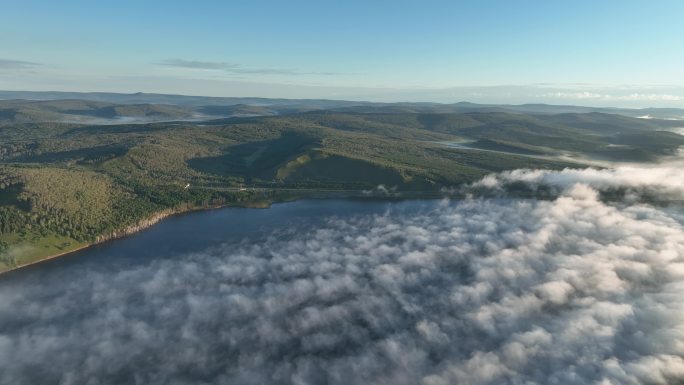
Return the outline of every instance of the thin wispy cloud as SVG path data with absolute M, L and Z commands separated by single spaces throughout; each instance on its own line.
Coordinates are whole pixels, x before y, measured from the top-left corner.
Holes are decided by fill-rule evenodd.
M 0 58 L 0 70 L 12 70 L 31 69 L 42 66 L 42 64 L 34 62 L 18 60 L 8 59 L 4 59 Z
M 210 70 L 230 70 L 234 69 L 239 68 L 239 65 L 230 63 L 222 62 L 214 62 L 198 61 L 179 59 L 169 59 L 156 63 L 156 64 L 164 66 L 195 69 Z
M 181 59 L 167 59 L 154 64 L 162 66 L 188 69 L 212 71 L 221 71 L 233 74 L 250 74 L 273 75 L 339 75 L 339 73 L 331 72 L 309 72 L 280 68 L 273 68 L 249 67 L 237 63 L 223 62 L 200 61 Z
M 605 94 L 586 91 L 580 91 L 576 92 L 552 92 L 541 95 L 541 97 L 557 99 L 595 100 L 612 101 L 663 101 L 667 102 L 680 101 L 684 100 L 684 96 L 669 94 L 645 93 L 632 93 L 621 95 Z

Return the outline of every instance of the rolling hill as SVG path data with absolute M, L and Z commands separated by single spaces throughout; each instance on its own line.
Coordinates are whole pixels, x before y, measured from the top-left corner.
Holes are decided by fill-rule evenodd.
M 328 102 L 290 101 L 277 106 L 247 104 L 217 105 L 116 104 L 109 101 L 75 100 L 23 101 L 0 101 L 0 266 L 1 270 L 139 229 L 163 215 L 219 205 L 246 205 L 305 196 L 366 196 L 368 191 L 393 191 L 393 196 L 433 196 L 477 180 L 492 172 L 522 168 L 561 169 L 567 167 L 584 167 L 584 159 L 636 162 L 653 161 L 676 152 L 684 143 L 684 136 L 668 132 L 678 125 L 677 121 L 638 118 L 601 112 L 545 114 L 503 110 L 448 112 L 449 107 L 427 104 L 383 106 L 381 112 L 369 105 L 322 108 Z M 198 115 L 228 118 L 197 120 Z
M 78 100 L 116 104 L 137 104 L 170 105 L 188 108 L 196 112 L 200 112 L 208 107 L 222 108 L 229 107 L 227 112 L 209 115 L 232 116 L 230 109 L 255 109 L 261 115 L 285 114 L 298 112 L 330 110 L 347 113 L 382 113 L 386 114 L 413 113 L 459 114 L 473 112 L 502 112 L 539 115 L 574 114 L 583 114 L 595 112 L 607 114 L 658 119 L 684 120 L 684 109 L 672 108 L 645 108 L 641 109 L 594 107 L 566 105 L 532 104 L 510 105 L 482 104 L 463 102 L 445 104 L 424 102 L 416 103 L 407 102 L 399 103 L 388 103 L 319 99 L 281 99 L 250 97 L 214 97 L 143 93 L 124 94 L 118 93 L 101 93 L 10 91 L 0 91 L 0 100 L 52 101 L 59 100 Z
M 130 121 L 142 122 L 180 120 L 194 119 L 200 116 L 197 112 L 187 108 L 173 105 L 151 104 L 115 104 L 104 102 L 81 100 L 61 100 L 39 101 L 15 100 L 0 100 L 0 124 L 19 123 L 63 122 L 86 123 L 99 123 L 99 124 Z

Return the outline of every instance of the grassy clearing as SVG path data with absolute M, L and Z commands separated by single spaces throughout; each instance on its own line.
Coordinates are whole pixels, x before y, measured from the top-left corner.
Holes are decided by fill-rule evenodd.
M 45 236 L 34 233 L 26 233 L 25 235 L 15 234 L 6 234 L 0 235 L 0 241 L 5 242 L 10 246 L 5 250 L 0 253 L 0 272 L 9 270 L 17 266 L 21 266 L 42 260 L 48 257 L 73 251 L 86 245 L 86 243 L 78 241 L 72 238 L 51 234 Z

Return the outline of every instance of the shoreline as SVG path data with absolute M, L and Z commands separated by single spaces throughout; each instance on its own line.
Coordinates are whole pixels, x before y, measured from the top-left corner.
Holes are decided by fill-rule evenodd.
M 265 209 L 270 208 L 273 204 L 297 201 L 304 199 L 356 199 L 371 200 L 375 199 L 388 200 L 440 199 L 444 195 L 440 193 L 436 195 L 432 194 L 427 194 L 417 197 L 385 196 L 366 196 L 362 195 L 348 196 L 333 196 L 321 197 L 314 194 L 307 196 L 302 196 L 289 200 L 285 199 L 279 200 L 242 202 L 239 204 L 224 204 L 216 206 L 194 207 L 186 209 L 166 209 L 156 213 L 147 218 L 125 228 L 106 235 L 100 235 L 96 241 L 80 246 L 75 249 L 54 254 L 23 264 L 19 265 L 7 270 L 0 271 L 0 276 L 26 268 L 41 263 L 73 254 L 86 249 L 112 241 L 130 236 L 147 229 L 170 217 L 188 214 L 193 212 L 208 211 L 232 207 L 239 208 L 244 208 Z
M 83 245 L 71 250 L 54 254 L 23 264 L 11 268 L 0 272 L 0 276 L 23 269 L 27 268 L 31 266 L 51 260 L 70 255 L 86 249 L 112 241 L 130 236 L 150 228 L 162 221 L 170 217 L 184 215 L 192 212 L 207 211 L 231 207 L 250 207 L 247 205 L 242 206 L 236 205 L 221 205 L 217 206 L 193 208 L 185 210 L 167 210 L 156 213 L 147 218 L 140 221 L 136 225 L 131 225 L 121 230 L 112 233 L 108 235 L 100 235 L 96 241 Z
M 241 208 L 264 209 L 270 208 L 275 204 L 293 202 L 309 199 L 317 200 L 346 199 L 398 201 L 407 200 L 433 200 L 447 197 L 451 199 L 463 199 L 467 196 L 456 196 L 452 194 L 440 192 L 441 193 L 425 193 L 410 197 L 404 196 L 342 195 L 322 196 L 314 194 L 295 197 L 291 199 L 277 199 L 224 204 L 213 206 L 198 206 L 181 209 L 166 209 L 153 214 L 149 217 L 125 228 L 106 235 L 100 235 L 96 241 L 82 245 L 74 249 L 53 254 L 0 272 L 0 276 L 26 268 L 41 263 L 76 253 L 101 244 L 130 236 L 150 228 L 169 217 L 185 215 L 195 212 L 209 211 L 227 208 Z
M 4 271 L 0 271 L 0 277 L 4 274 L 19 270 L 37 264 L 61 257 L 84 250 L 100 243 L 96 242 L 95 243 L 87 244 L 78 247 L 72 250 L 66 251 L 48 256 L 25 264 L 20 265 Z

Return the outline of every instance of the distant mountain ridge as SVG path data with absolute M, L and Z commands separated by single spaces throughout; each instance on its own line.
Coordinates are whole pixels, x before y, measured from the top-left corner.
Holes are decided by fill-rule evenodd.
M 128 121 L 145 122 L 176 120 L 185 120 L 211 117 L 202 115 L 190 108 L 174 105 L 152 104 L 115 104 L 107 102 L 74 99 L 52 100 L 0 100 L 0 123 L 24 123 L 57 122 L 85 123 L 90 124 L 123 123 Z
M 286 113 L 325 110 L 332 110 L 342 112 L 369 113 L 456 113 L 479 112 L 507 112 L 533 114 L 589 113 L 594 112 L 623 115 L 633 117 L 684 120 L 684 109 L 672 108 L 651 108 L 637 109 L 538 104 L 504 105 L 461 102 L 448 104 L 424 102 L 406 102 L 388 103 L 361 101 L 318 99 L 293 99 L 249 97 L 215 97 L 144 93 L 135 93 L 131 94 L 94 92 L 88 93 L 74 92 L 0 91 L 0 99 L 8 100 L 19 99 L 36 101 L 75 100 L 127 105 L 170 105 L 187 108 L 199 113 L 218 107 L 241 106 L 237 112 L 227 108 L 219 116 L 238 115 L 273 115 Z

